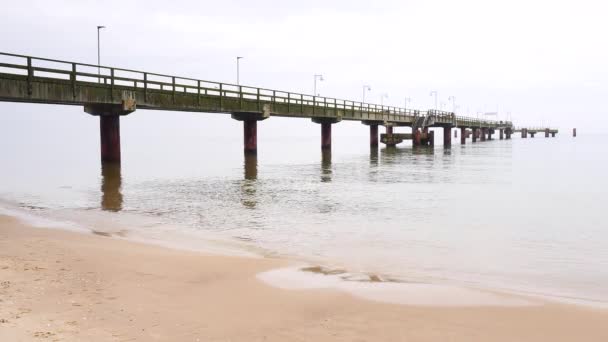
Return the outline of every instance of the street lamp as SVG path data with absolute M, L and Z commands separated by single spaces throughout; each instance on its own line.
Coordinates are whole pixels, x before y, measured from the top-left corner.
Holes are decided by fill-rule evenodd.
M 407 104 L 410 103 L 411 103 L 411 98 L 409 97 L 405 97 L 404 108 L 404 110 L 407 110 L 407 106 L 408 108 Z
M 240 60 L 244 58 L 245 57 L 238 56 L 236 57 L 237 71 L 237 85 L 240 85 Z
M 100 75 L 100 30 L 105 28 L 105 26 L 97 26 L 97 50 L 98 64 L 98 75 Z M 100 83 L 100 78 L 98 78 L 98 82 Z
M 456 107 L 457 109 L 456 102 L 456 97 L 454 96 L 449 96 L 448 101 L 452 101 L 453 109 L 453 113 L 456 113 Z
M 314 91 L 313 95 L 316 96 L 320 95 L 318 94 L 317 93 L 317 80 L 322 81 L 324 81 L 323 75 L 321 74 L 315 74 L 314 77 Z
M 366 90 L 369 91 L 371 91 L 371 87 L 368 85 L 363 85 L 363 92 L 362 103 L 365 103 L 365 98 Z
M 435 90 L 430 92 L 430 96 L 434 96 L 435 102 L 435 108 L 433 109 L 437 110 L 438 108 L 437 104 L 437 100 L 438 92 Z
M 384 98 L 388 98 L 388 94 L 386 93 L 382 93 L 380 96 L 381 107 L 382 105 L 383 107 L 383 100 Z

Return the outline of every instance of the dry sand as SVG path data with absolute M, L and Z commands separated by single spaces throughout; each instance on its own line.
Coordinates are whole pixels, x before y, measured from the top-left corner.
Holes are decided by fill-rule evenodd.
M 258 280 L 256 274 L 289 264 L 282 260 L 219 256 L 175 250 L 96 235 L 29 227 L 12 218 L 0 216 L 0 341 L 252 341 L 604 341 L 608 341 L 608 310 L 550 303 L 532 306 L 508 307 L 430 307 L 399 305 L 363 300 L 338 290 L 289 290 L 272 287 Z

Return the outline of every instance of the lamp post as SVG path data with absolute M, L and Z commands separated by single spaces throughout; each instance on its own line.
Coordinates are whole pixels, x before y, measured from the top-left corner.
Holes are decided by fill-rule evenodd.
M 456 97 L 454 96 L 449 96 L 448 101 L 452 101 L 453 109 L 453 113 L 456 113 L 456 107 L 457 109 L 456 102 Z
M 363 90 L 362 103 L 365 103 L 365 98 L 366 90 L 369 91 L 371 91 L 371 87 L 368 85 L 363 85 Z
M 237 85 L 240 85 L 240 60 L 244 58 L 245 57 L 239 56 L 236 57 L 237 71 Z
M 100 35 L 100 30 L 105 28 L 105 26 L 97 26 L 97 57 L 98 71 L 98 75 L 100 75 Z M 100 78 L 98 78 L 98 83 L 100 83 Z
M 438 109 L 437 100 L 438 92 L 435 90 L 430 92 L 430 96 L 434 96 L 435 102 L 435 108 L 433 109 L 437 110 Z
M 313 95 L 316 96 L 318 96 L 317 91 L 317 80 L 322 81 L 324 81 L 323 75 L 321 74 L 315 74 L 314 77 L 314 91 Z
M 382 93 L 380 96 L 381 107 L 382 105 L 383 107 L 383 100 L 384 98 L 388 98 L 388 94 L 386 93 Z

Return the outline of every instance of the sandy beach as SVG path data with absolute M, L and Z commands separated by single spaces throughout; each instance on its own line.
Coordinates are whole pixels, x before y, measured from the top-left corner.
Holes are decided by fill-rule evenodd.
M 289 290 L 271 286 L 256 278 L 259 273 L 290 265 L 284 260 L 209 255 L 142 244 L 106 236 L 30 227 L 11 217 L 0 216 L 0 341 L 27 341 L 38 340 L 61 341 L 608 341 L 608 311 L 603 309 L 553 303 L 523 306 L 409 306 L 365 300 L 342 291 L 327 289 Z

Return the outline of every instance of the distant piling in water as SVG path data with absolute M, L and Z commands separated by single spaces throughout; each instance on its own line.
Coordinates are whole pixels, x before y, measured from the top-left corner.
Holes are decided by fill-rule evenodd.
M 577 129 L 575 128 L 573 128 L 573 137 L 576 137 L 577 135 Z

